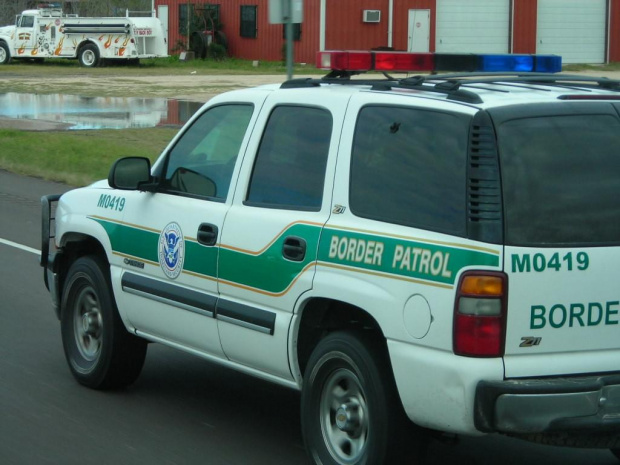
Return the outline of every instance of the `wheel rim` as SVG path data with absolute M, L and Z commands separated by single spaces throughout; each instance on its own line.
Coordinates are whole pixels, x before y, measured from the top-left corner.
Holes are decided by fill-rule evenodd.
M 0 47 L 0 64 L 4 64 L 7 59 L 7 55 L 8 57 L 6 50 L 2 47 Z
M 320 404 L 320 423 L 324 441 L 331 455 L 337 461 L 344 464 L 355 463 L 363 456 L 368 439 L 369 427 L 369 420 L 365 394 L 358 377 L 348 369 L 341 368 L 332 372 L 327 378 L 323 388 Z
M 95 292 L 92 286 L 87 286 L 81 289 L 75 301 L 73 316 L 74 331 L 76 346 L 82 357 L 88 361 L 93 361 L 97 359 L 100 352 L 102 341 L 103 325 L 101 309 Z
M 95 63 L 96 59 L 95 53 L 92 50 L 88 49 L 90 50 L 85 50 L 82 54 L 82 60 L 83 64 L 87 66 L 91 66 Z

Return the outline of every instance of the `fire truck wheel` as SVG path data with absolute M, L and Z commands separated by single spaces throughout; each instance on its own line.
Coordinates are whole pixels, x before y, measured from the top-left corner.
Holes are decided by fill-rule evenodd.
M 1 42 L 0 43 L 0 65 L 4 64 L 8 64 L 11 60 L 10 52 L 8 47 L 5 43 Z
M 80 49 L 78 56 L 79 61 L 81 66 L 86 67 L 96 67 L 99 63 L 99 52 L 97 46 L 92 44 L 87 44 Z

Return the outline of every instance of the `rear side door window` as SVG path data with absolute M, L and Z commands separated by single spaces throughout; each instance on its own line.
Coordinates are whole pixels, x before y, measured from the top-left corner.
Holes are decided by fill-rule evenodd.
M 328 110 L 303 106 L 284 105 L 274 108 L 267 123 L 258 151 L 245 204 L 252 206 L 317 211 L 321 209 L 326 166 L 332 131 L 332 117 Z
M 378 106 L 366 106 L 360 111 L 356 126 L 351 159 L 350 204 L 353 213 L 361 217 L 440 232 L 463 236 L 466 229 L 466 212 L 465 189 L 467 144 L 470 118 L 464 115 L 413 108 Z

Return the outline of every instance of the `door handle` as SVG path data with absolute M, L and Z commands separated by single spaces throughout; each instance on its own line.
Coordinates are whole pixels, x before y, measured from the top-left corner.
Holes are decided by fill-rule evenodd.
M 207 246 L 214 246 L 217 241 L 218 231 L 218 227 L 215 225 L 207 223 L 202 223 L 198 228 L 197 239 L 200 244 Z
M 282 253 L 283 257 L 289 260 L 294 261 L 303 261 L 305 257 L 307 245 L 305 239 L 298 237 L 294 236 L 290 236 L 285 239 L 283 244 Z

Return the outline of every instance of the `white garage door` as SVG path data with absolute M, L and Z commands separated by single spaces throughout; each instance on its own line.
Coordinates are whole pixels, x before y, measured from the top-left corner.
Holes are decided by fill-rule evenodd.
M 509 45 L 510 17 L 510 0 L 437 0 L 436 39 L 435 48 L 437 52 L 484 53 L 508 53 L 510 49 Z
M 605 63 L 607 0 L 538 0 L 537 49 L 537 53 L 562 55 L 563 63 Z

